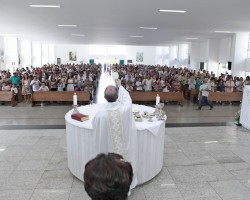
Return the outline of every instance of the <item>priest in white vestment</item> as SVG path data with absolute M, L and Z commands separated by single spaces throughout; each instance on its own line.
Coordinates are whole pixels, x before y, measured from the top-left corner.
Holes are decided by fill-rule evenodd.
M 117 80 L 117 86 L 108 86 L 105 90 L 104 94 L 105 98 L 108 102 L 104 106 L 102 110 L 98 111 L 93 120 L 92 119 L 92 124 L 94 129 L 94 133 L 96 136 L 97 148 L 98 146 L 97 153 L 105 153 L 112 152 L 117 153 L 121 155 L 132 164 L 133 170 L 133 181 L 131 185 L 131 189 L 135 187 L 137 183 L 137 160 L 138 162 L 137 138 L 136 129 L 132 115 L 132 102 L 131 98 L 129 94 L 124 87 L 120 85 L 120 80 Z

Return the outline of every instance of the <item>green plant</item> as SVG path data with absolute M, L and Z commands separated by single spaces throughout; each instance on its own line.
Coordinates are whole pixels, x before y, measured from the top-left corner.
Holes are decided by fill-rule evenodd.
M 240 110 L 236 112 L 235 117 L 236 118 L 234 118 L 237 123 L 241 122 L 240 121 L 240 115 L 241 111 Z

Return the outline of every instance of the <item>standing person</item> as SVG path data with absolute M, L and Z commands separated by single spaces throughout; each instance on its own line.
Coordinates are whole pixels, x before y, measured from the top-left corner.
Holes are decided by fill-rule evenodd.
M 242 76 L 241 78 L 237 77 L 236 79 L 235 86 L 235 90 L 238 92 L 242 92 L 243 90 L 243 86 L 244 84 Z
M 217 92 L 225 92 L 225 87 L 223 79 L 219 79 L 218 81 L 217 88 Z
M 225 92 L 233 92 L 234 90 L 235 84 L 232 78 L 232 76 L 230 76 L 228 80 L 227 82 L 226 80 L 225 87 Z
M 42 82 L 41 87 L 39 89 L 40 92 L 48 92 L 49 90 L 49 89 L 45 84 L 45 82 Z
M 200 76 L 197 76 L 196 78 L 196 82 L 195 89 L 198 90 L 199 90 L 201 85 L 202 85 L 202 82 Z
M 11 84 L 13 85 L 14 84 L 18 89 L 20 81 L 20 77 L 16 75 L 18 74 L 15 72 L 14 71 L 13 76 L 10 77 Z
M 25 73 L 23 78 L 22 81 L 22 94 L 24 97 L 25 102 L 28 103 L 30 102 L 31 89 L 30 86 L 30 80 L 27 73 Z
M 146 79 L 143 80 L 144 90 L 147 91 L 152 91 L 153 80 L 150 76 L 150 74 L 148 74 Z
M 63 91 L 65 86 L 61 79 L 58 79 L 57 84 L 57 91 Z
M 121 81 L 117 79 L 117 86 L 108 86 L 105 90 L 104 95 L 107 103 L 103 105 L 103 108 L 97 113 L 92 121 L 92 125 L 96 136 L 97 147 L 98 145 L 97 153 L 104 153 L 113 152 L 121 155 L 132 164 L 134 173 L 134 178 L 131 187 L 132 190 L 137 184 L 137 159 L 137 138 L 136 129 L 134 121 L 132 117 L 132 100 L 127 90 L 121 85 Z
M 188 86 L 190 91 L 193 89 L 195 89 L 196 83 L 196 81 L 193 75 L 189 78 L 188 82 Z
M 18 97 L 17 99 L 18 94 L 18 90 L 14 84 L 12 84 L 11 91 L 14 93 L 15 101 L 18 101 Z
M 210 105 L 210 110 L 214 109 L 213 108 L 213 105 L 209 102 L 207 98 L 208 98 L 209 93 L 211 90 L 211 86 L 208 82 L 208 78 L 206 78 L 205 77 L 204 82 L 200 87 L 200 91 L 202 96 L 199 104 L 198 110 L 201 110 L 202 107 L 205 102 L 209 107 Z
M 10 77 L 11 84 L 14 85 L 15 85 L 15 86 L 20 93 L 21 93 L 21 89 L 19 89 L 20 81 L 21 79 L 19 75 L 15 72 L 14 71 L 13 76 Z M 20 96 L 19 98 L 17 94 L 17 101 L 20 100 Z
M 39 91 L 40 83 L 40 82 L 37 77 L 38 76 L 34 76 L 34 78 L 31 82 L 30 84 L 32 87 L 32 91 L 35 92 Z
M 70 75 L 69 73 L 69 78 L 67 82 L 67 87 L 66 91 L 74 91 L 74 80 L 73 75 Z
M 250 77 L 248 76 L 247 76 L 245 81 L 244 82 L 245 85 L 250 85 Z
M 143 78 L 139 77 L 135 84 L 136 90 L 138 91 L 142 91 L 143 89 L 143 88 L 142 85 L 143 87 L 142 83 L 142 79 Z

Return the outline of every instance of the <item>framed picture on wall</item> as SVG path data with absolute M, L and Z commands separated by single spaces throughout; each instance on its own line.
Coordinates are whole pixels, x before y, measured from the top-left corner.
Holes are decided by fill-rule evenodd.
M 76 52 L 74 52 L 70 51 L 69 54 L 69 61 L 77 61 L 77 56 Z
M 136 62 L 143 62 L 143 52 L 137 52 L 136 55 Z

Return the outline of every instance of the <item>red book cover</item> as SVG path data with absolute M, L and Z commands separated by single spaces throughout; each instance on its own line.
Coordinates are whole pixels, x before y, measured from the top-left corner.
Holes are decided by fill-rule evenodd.
M 76 114 L 72 114 L 71 117 L 72 119 L 83 122 L 84 121 L 89 120 L 89 116 L 87 115 L 86 115 L 79 113 L 74 113 Z

